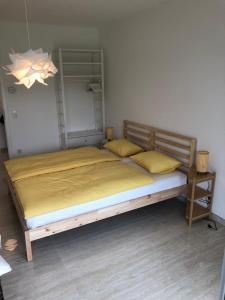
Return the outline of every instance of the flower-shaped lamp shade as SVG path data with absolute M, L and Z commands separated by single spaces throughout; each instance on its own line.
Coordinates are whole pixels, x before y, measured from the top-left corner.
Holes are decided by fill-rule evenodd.
M 58 71 L 51 59 L 51 55 L 44 53 L 42 49 L 41 49 L 33 50 L 31 49 L 24 53 L 17 53 L 9 54 L 10 60 L 11 58 L 12 63 L 11 65 L 7 65 L 4 69 L 8 71 L 7 75 L 12 75 L 16 77 L 18 81 L 16 84 L 24 84 L 28 89 L 33 85 L 35 81 L 37 81 L 42 84 L 47 85 L 47 84 L 44 80 L 49 77 L 53 77 Z

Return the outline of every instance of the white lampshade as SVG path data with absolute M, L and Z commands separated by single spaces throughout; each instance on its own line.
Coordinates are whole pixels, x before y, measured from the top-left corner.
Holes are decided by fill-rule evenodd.
M 43 52 L 42 48 L 39 49 L 35 50 L 31 49 L 24 53 L 18 53 L 8 54 L 13 64 L 5 66 L 5 69 L 9 72 L 8 75 L 12 75 L 16 77 L 18 81 L 16 84 L 24 84 L 28 89 L 33 85 L 35 81 L 37 81 L 42 84 L 47 85 L 44 80 L 49 77 L 53 77 L 58 71 L 51 59 L 51 55 Z

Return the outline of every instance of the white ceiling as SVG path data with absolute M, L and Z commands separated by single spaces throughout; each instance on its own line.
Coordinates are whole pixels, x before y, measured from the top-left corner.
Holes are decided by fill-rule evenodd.
M 65 24 L 69 25 L 78 24 L 98 24 L 124 18 L 139 12 L 148 8 L 153 4 L 163 1 L 161 0 L 27 0 L 28 4 L 29 18 L 31 22 L 51 24 Z M 24 12 L 24 0 L 0 0 L 0 20 L 15 21 L 25 21 Z

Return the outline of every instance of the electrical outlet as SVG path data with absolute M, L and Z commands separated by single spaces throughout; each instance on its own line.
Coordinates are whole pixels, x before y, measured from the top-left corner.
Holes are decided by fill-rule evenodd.
M 16 110 L 12 110 L 11 113 L 13 118 L 15 119 L 19 116 L 18 115 Z

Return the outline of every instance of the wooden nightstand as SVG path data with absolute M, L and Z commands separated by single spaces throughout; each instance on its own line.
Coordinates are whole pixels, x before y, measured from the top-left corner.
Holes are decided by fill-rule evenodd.
M 212 172 L 208 172 L 204 174 L 200 174 L 198 173 L 194 170 L 192 170 L 188 178 L 187 206 L 186 209 L 186 218 L 188 221 L 189 227 L 191 227 L 193 221 L 210 216 L 213 199 L 214 189 L 215 185 L 216 173 Z M 203 188 L 198 185 L 199 183 L 203 183 L 204 182 L 208 183 L 208 188 Z M 204 205 L 200 205 L 197 201 L 197 200 L 202 201 Z

